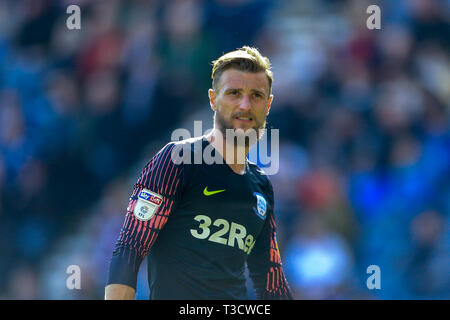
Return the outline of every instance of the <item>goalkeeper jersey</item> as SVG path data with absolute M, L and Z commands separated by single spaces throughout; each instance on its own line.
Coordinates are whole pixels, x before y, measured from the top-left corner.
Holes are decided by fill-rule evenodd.
M 268 178 L 258 166 L 246 160 L 245 174 L 237 174 L 222 159 L 222 163 L 206 164 L 202 156 L 207 147 L 215 157 L 215 150 L 204 136 L 197 138 L 169 143 L 148 162 L 134 186 L 123 225 L 111 258 L 107 284 L 123 284 L 136 288 L 137 274 L 142 261 L 146 256 L 148 260 L 148 278 L 150 290 L 150 299 L 194 299 L 248 299 L 244 273 L 247 265 L 258 299 L 292 299 L 291 293 L 284 275 L 276 238 L 276 227 L 274 217 L 274 202 L 272 186 Z M 175 155 L 182 157 L 183 161 L 175 161 Z

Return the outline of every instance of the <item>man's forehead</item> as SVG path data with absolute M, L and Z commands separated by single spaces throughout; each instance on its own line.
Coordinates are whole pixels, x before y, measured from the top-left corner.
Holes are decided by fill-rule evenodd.
M 218 88 L 221 89 L 235 88 L 252 89 L 256 89 L 265 91 L 269 92 L 269 81 L 266 76 L 265 72 L 254 73 L 250 72 L 241 71 L 233 69 L 228 69 L 221 74 Z

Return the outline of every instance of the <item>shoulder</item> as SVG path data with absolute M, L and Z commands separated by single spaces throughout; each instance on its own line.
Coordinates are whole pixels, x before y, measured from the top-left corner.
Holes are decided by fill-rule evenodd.
M 176 151 L 182 152 L 183 154 L 188 153 L 192 154 L 200 152 L 202 152 L 204 148 L 205 144 L 204 136 L 200 136 L 200 137 L 191 138 L 177 141 L 173 141 L 167 144 L 171 148 Z
M 182 168 L 187 163 L 191 163 L 185 159 L 190 159 L 197 148 L 194 148 L 195 142 L 199 140 L 201 144 L 201 137 L 197 138 L 188 139 L 177 141 L 171 141 L 167 143 L 162 147 L 148 160 L 146 165 L 143 171 L 148 171 L 151 169 L 165 168 L 172 167 Z
M 249 160 L 248 159 L 248 164 L 249 168 L 253 175 L 265 185 L 268 192 L 273 194 L 273 189 L 272 184 L 266 172 L 255 163 Z
M 168 143 L 168 145 L 172 145 L 191 146 L 191 147 L 195 145 L 196 144 L 202 144 L 204 141 L 204 136 L 201 136 L 197 137 L 176 141 L 172 141 Z
M 158 151 L 155 157 L 159 155 L 170 155 L 173 163 L 177 165 L 189 164 L 191 161 L 185 161 L 198 153 L 202 154 L 204 147 L 204 143 L 203 136 L 200 137 L 192 138 L 176 141 L 172 141 L 168 143 Z
M 204 147 L 204 142 L 203 137 L 196 137 L 198 138 L 193 138 L 176 141 L 172 141 L 168 143 L 157 152 L 156 156 L 160 154 L 168 154 L 170 151 L 173 161 L 179 156 L 185 156 L 194 154 L 202 151 Z
M 266 172 L 255 163 L 249 160 L 247 160 L 248 165 L 251 172 L 256 175 L 262 179 L 268 181 L 266 182 L 270 183 L 270 181 Z
M 266 172 L 256 164 L 256 163 L 249 160 L 247 160 L 247 162 L 251 171 L 256 174 L 260 176 L 264 177 L 268 180 Z

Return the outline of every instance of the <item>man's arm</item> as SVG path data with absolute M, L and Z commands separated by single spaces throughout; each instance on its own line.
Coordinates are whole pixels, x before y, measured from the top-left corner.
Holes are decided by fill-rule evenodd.
M 276 226 L 273 209 L 273 190 L 269 182 L 269 193 L 271 198 L 269 200 L 269 206 L 264 227 L 255 244 L 247 260 L 247 265 L 249 270 L 249 274 L 253 282 L 256 293 L 257 299 L 266 300 L 293 300 L 292 294 L 284 274 L 276 237 Z
M 117 284 L 110 284 L 105 287 L 105 300 L 134 300 L 136 291 L 135 290 L 135 289 L 127 285 Z
M 171 158 L 171 154 L 174 144 L 168 144 L 159 152 L 155 155 L 145 167 L 135 185 L 127 210 L 124 223 L 114 249 L 110 263 L 107 285 L 105 289 L 105 299 L 133 299 L 135 295 L 138 271 L 142 261 L 152 247 L 179 199 L 180 195 L 183 165 L 175 165 Z

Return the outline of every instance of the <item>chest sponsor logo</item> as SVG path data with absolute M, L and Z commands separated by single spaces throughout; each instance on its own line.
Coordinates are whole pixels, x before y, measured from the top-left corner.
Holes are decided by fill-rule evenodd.
M 220 218 L 213 221 L 209 216 L 203 215 L 198 215 L 194 217 L 198 224 L 196 228 L 190 230 L 191 235 L 195 238 L 209 241 L 232 247 L 236 247 L 248 254 L 250 253 L 256 241 L 255 237 L 252 235 L 247 233 L 246 227 L 240 224 L 223 219 Z
M 261 218 L 264 219 L 266 215 L 267 209 L 267 202 L 264 197 L 260 194 L 256 192 L 255 191 L 253 195 L 256 197 L 257 200 L 256 207 L 253 208 L 255 213 Z
M 155 213 L 162 203 L 163 199 L 162 196 L 147 189 L 142 189 L 140 192 L 133 212 L 136 218 L 142 221 L 146 221 L 152 218 Z

